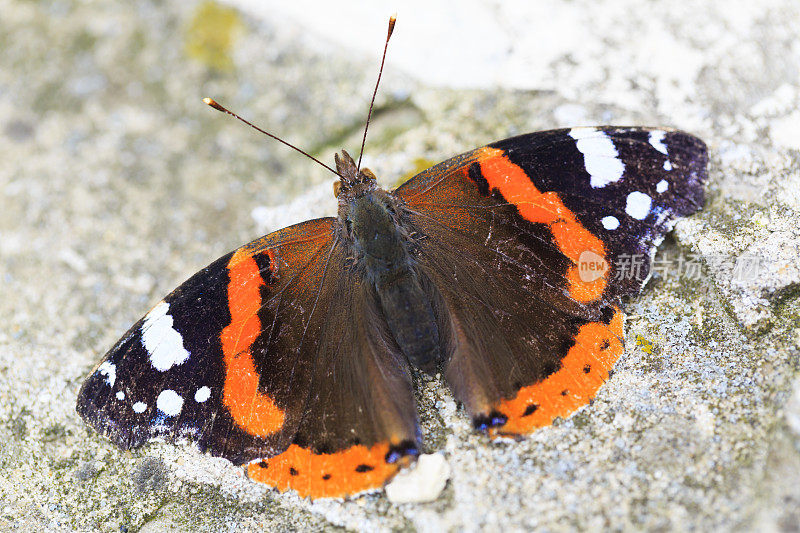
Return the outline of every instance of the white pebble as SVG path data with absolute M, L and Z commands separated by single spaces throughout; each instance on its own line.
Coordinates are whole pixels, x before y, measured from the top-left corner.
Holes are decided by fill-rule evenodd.
M 434 501 L 442 492 L 450 476 L 450 468 L 442 453 L 420 455 L 414 468 L 398 473 L 392 481 L 386 487 L 387 498 L 394 503 L 418 503 Z

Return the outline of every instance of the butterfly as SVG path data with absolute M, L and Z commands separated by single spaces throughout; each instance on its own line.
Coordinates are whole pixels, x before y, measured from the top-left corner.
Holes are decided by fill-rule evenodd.
M 678 218 L 692 214 L 703 206 L 708 157 L 704 142 L 688 133 L 661 128 L 603 126 L 542 131 L 505 139 L 454 157 L 421 172 L 391 192 L 380 188 L 373 172 L 361 167 L 343 150 L 336 157 L 338 216 L 311 220 L 267 234 L 212 262 L 160 301 L 113 346 L 88 377 L 80 390 L 77 409 L 86 422 L 122 449 L 136 448 L 152 440 L 194 442 L 204 451 L 244 466 L 250 479 L 313 498 L 347 496 L 382 486 L 423 450 L 412 380 L 412 369 L 441 376 L 477 430 L 493 436 L 520 436 L 567 416 L 592 400 L 623 351 L 623 303 L 640 291 L 649 274 L 651 255 Z M 639 258 L 636 275 L 630 273 L 631 258 Z

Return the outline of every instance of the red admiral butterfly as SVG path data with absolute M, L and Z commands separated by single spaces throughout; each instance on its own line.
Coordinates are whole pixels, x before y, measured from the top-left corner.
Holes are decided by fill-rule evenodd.
M 378 186 L 373 172 L 359 166 L 344 150 L 336 158 L 338 217 L 312 220 L 266 235 L 218 259 L 170 293 L 129 330 L 88 377 L 81 390 L 77 410 L 88 423 L 123 449 L 139 447 L 150 440 L 193 440 L 203 450 L 245 466 L 251 479 L 310 497 L 344 496 L 380 486 L 419 453 L 421 445 L 410 367 L 441 374 L 475 426 L 491 435 L 523 435 L 571 413 L 592 399 L 623 351 L 623 299 L 638 294 L 644 281 L 622 271 L 620 258 L 650 256 L 678 217 L 691 214 L 702 206 L 708 154 L 702 140 L 677 130 L 604 126 L 536 132 L 507 139 L 457 156 L 424 171 L 389 193 Z

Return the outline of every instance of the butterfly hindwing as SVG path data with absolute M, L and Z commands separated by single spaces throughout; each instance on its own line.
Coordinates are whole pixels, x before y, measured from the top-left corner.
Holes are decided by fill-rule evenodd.
M 409 375 L 391 342 L 364 330 L 365 326 L 379 332 L 386 329 L 365 292 L 342 292 L 347 283 L 344 253 L 337 238 L 334 219 L 319 219 L 277 231 L 226 255 L 193 276 L 155 306 L 108 353 L 85 382 L 79 396 L 78 411 L 92 426 L 122 448 L 135 448 L 150 440 L 192 440 L 202 449 L 240 464 L 248 462 L 251 476 L 281 489 L 294 488 L 302 495 L 340 496 L 381 485 L 398 468 L 398 459 L 416 452 L 417 428 Z M 355 316 L 371 312 L 375 318 L 360 329 L 353 327 Z M 324 465 L 333 477 L 320 480 L 309 464 Z M 340 389 L 343 380 L 360 384 L 358 389 Z M 269 460 L 274 467 L 264 475 Z
M 281 455 L 252 463 L 248 468 L 249 477 L 284 490 L 290 488 L 308 496 L 344 496 L 380 486 L 399 469 L 405 456 L 416 456 L 419 443 L 419 431 L 410 373 L 407 361 L 397 346 L 378 308 L 374 288 L 352 274 L 340 277 L 334 289 L 333 305 L 326 310 L 326 325 L 322 332 L 317 354 L 320 364 L 316 365 L 304 417 L 289 449 Z
M 692 212 L 701 206 L 707 156 L 702 142 L 686 133 L 638 128 L 584 128 L 540 132 L 512 138 L 463 154 L 425 171 L 397 189 L 415 233 L 418 268 L 428 285 L 447 344 L 444 376 L 477 425 L 503 433 L 520 434 L 551 422 L 555 416 L 566 416 L 592 398 L 622 351 L 622 297 L 638 293 L 644 280 L 617 274 L 618 258 L 637 254 L 647 258 L 678 217 Z M 606 268 L 595 272 L 580 269 L 588 258 Z

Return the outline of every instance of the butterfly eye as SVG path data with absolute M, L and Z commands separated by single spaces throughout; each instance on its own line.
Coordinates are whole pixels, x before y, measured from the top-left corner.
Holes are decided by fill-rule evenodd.
M 339 195 L 341 190 L 342 185 L 341 181 L 336 180 L 338 181 L 333 182 L 333 189 L 334 195 L 337 199 Z

